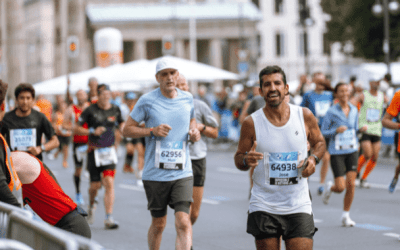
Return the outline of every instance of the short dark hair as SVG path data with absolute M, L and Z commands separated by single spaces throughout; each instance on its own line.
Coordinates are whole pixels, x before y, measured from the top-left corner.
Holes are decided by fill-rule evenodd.
M 264 75 L 268 75 L 276 73 L 280 73 L 282 75 L 282 79 L 285 85 L 287 85 L 286 76 L 283 70 L 279 66 L 275 65 L 271 66 L 268 66 L 261 70 L 259 74 L 260 89 L 261 88 L 262 88 L 263 83 L 262 78 Z
M 348 84 L 343 82 L 339 82 L 339 84 L 338 82 L 334 89 L 334 93 L 336 94 L 340 86 L 344 85 L 348 85 Z
M 109 85 L 102 83 L 103 84 L 99 84 L 97 87 L 97 91 L 99 95 L 101 92 L 101 91 L 106 90 L 110 90 L 110 89 Z
M 388 81 L 390 82 L 392 78 L 390 73 L 386 73 L 388 74 L 385 74 L 384 78 Z
M 353 75 L 353 76 L 350 77 L 350 81 L 355 82 L 357 79 L 357 77 Z
M 31 84 L 27 83 L 22 83 L 18 85 L 15 90 L 14 95 L 15 93 L 15 98 L 19 98 L 18 97 L 21 92 L 30 92 L 32 96 L 32 98 L 35 98 L 35 90 Z

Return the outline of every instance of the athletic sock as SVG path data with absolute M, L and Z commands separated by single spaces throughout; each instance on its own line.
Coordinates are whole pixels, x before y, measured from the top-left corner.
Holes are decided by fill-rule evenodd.
M 108 219 L 113 215 L 111 214 L 106 214 L 106 218 L 104 219 Z
M 361 170 L 366 161 L 365 157 L 363 156 L 365 155 L 361 155 L 358 160 L 358 166 L 357 171 L 359 174 Z
M 133 154 L 131 155 L 132 154 L 127 154 L 125 160 L 125 165 L 131 166 L 132 164 L 134 155 Z
M 347 211 L 343 211 L 342 217 L 347 217 L 348 218 L 349 217 L 349 213 L 351 212 Z
M 80 176 L 78 176 L 74 175 L 74 181 L 76 190 L 76 194 L 77 192 L 79 195 L 80 191 Z
M 362 177 L 363 180 L 366 180 L 368 176 L 372 171 L 376 165 L 376 162 L 371 159 L 371 160 L 368 161 L 367 165 Z

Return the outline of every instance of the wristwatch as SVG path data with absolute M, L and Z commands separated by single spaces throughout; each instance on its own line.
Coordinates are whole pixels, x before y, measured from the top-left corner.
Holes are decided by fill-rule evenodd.
M 310 156 L 313 156 L 315 158 L 316 164 L 317 166 L 319 164 L 320 160 L 315 154 L 311 154 Z

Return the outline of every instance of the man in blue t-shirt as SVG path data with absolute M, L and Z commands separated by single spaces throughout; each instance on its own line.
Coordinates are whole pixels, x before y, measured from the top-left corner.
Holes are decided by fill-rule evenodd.
M 176 249 L 189 249 L 192 243 L 191 224 L 189 213 L 192 200 L 193 186 L 193 176 L 188 144 L 199 141 L 201 137 L 195 120 L 193 98 L 192 94 L 177 89 L 176 85 L 179 75 L 178 69 L 170 59 L 164 58 L 157 63 L 156 70 L 156 78 L 159 83 L 160 87 L 140 97 L 129 117 L 123 132 L 123 136 L 135 138 L 145 137 L 146 148 L 145 155 L 145 163 L 142 178 L 148 202 L 148 208 L 151 212 L 152 220 L 148 235 L 149 249 L 159 249 L 167 218 L 167 205 L 175 210 L 177 238 L 176 243 Z M 139 126 L 142 121 L 146 122 L 144 128 Z
M 313 81 L 316 85 L 315 90 L 308 92 L 304 94 L 302 102 L 300 106 L 309 108 L 314 115 L 318 120 L 318 124 L 321 129 L 323 119 L 329 108 L 332 106 L 334 97 L 332 91 L 326 91 L 325 88 L 326 76 L 321 72 L 316 72 L 313 76 Z M 320 182 L 318 190 L 318 194 L 322 195 L 324 188 L 325 179 L 329 169 L 330 156 L 327 150 L 324 156 L 321 161 L 322 161 L 321 169 L 320 174 Z M 330 145 L 329 144 L 326 137 L 326 145 Z

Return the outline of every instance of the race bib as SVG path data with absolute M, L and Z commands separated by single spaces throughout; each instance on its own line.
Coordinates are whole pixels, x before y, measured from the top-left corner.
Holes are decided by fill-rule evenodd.
M 117 164 L 118 160 L 117 161 L 117 156 L 116 152 L 115 147 L 111 146 L 111 147 L 102 148 L 98 148 L 94 150 L 95 161 L 96 167 L 99 167 L 113 164 Z
M 357 145 L 356 133 L 354 129 L 348 129 L 342 133 L 337 134 L 335 137 L 335 149 L 338 150 L 356 149 Z
M 301 174 L 302 170 L 297 168 L 299 161 L 301 153 L 299 152 L 290 152 L 286 153 L 264 153 L 264 162 L 265 176 L 266 184 L 275 185 L 291 185 L 298 184 L 299 178 L 301 178 Z
M 181 170 L 185 168 L 186 156 L 186 142 L 182 141 L 174 141 L 170 142 L 162 141 L 156 141 L 156 150 L 155 167 L 162 169 Z
M 326 114 L 331 105 L 331 102 L 327 100 L 325 101 L 317 101 L 315 102 L 315 106 L 316 116 L 319 117 L 324 117 Z
M 367 122 L 376 122 L 380 121 L 380 110 L 378 109 L 367 109 Z
M 36 128 L 28 128 L 26 129 L 11 129 L 10 132 L 10 145 L 12 150 L 27 151 L 29 147 L 33 147 L 37 146 L 36 141 Z
M 88 146 L 89 145 L 81 145 L 83 146 L 76 147 L 75 151 L 76 157 L 79 162 L 81 162 L 86 155 L 87 154 Z

